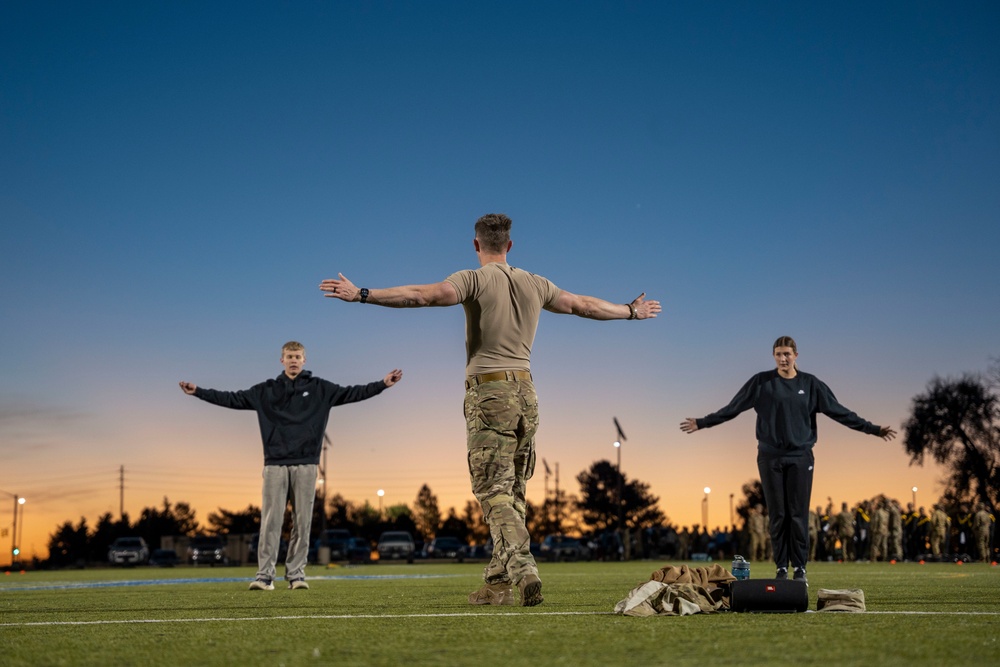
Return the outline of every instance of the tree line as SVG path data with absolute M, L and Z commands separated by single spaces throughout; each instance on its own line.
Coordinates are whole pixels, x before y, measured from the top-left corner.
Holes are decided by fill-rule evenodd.
M 134 522 L 128 512 L 116 519 L 111 513 L 103 514 L 92 527 L 84 516 L 76 524 L 67 521 L 57 527 L 48 542 L 49 558 L 37 564 L 42 567 L 64 567 L 106 562 L 108 548 L 115 539 L 126 536 L 141 536 L 152 549 L 159 548 L 163 537 L 210 535 L 251 535 L 260 531 L 260 507 L 252 504 L 241 510 L 219 509 L 208 514 L 204 524 L 199 520 L 194 509 L 186 502 L 173 503 L 164 497 L 161 507 L 145 507 Z M 650 493 L 648 484 L 622 476 L 609 461 L 598 461 L 577 476 L 582 491 L 579 496 L 568 495 L 565 491 L 554 492 L 540 505 L 527 502 L 527 523 L 532 535 L 542 536 L 555 533 L 582 534 L 618 530 L 619 514 L 626 529 L 662 524 L 667 519 L 658 508 L 659 498 Z M 337 494 L 325 500 L 319 495 L 314 506 L 312 539 L 316 539 L 324 529 L 346 529 L 374 544 L 381 533 L 390 530 L 406 530 L 420 543 L 438 536 L 455 537 L 467 544 L 484 544 L 490 536 L 479 503 L 470 499 L 460 511 L 453 507 L 442 513 L 436 494 L 425 484 L 420 488 L 412 505 L 396 504 L 381 510 L 368 502 L 356 503 Z M 283 534 L 289 535 L 291 520 L 290 513 L 286 513 Z

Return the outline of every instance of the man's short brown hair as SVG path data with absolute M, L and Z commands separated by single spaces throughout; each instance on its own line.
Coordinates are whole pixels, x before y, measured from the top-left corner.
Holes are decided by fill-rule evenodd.
M 510 239 L 511 219 L 503 214 L 487 214 L 478 219 L 475 225 L 476 237 L 479 241 L 482 250 L 492 253 L 506 252 Z
M 286 351 L 294 351 L 305 350 L 304 346 L 300 343 L 296 341 L 289 341 L 282 346 L 282 354 Z

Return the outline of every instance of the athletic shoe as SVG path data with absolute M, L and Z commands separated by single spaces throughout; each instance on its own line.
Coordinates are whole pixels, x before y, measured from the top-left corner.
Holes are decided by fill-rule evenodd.
M 508 581 L 494 584 L 484 584 L 481 588 L 474 592 L 469 594 L 468 599 L 469 604 L 476 605 L 490 605 L 507 606 L 515 604 L 515 600 L 512 586 Z
M 256 579 L 249 585 L 249 590 L 274 590 L 274 585 L 270 580 L 260 579 Z
M 307 583 L 304 579 L 297 579 L 289 581 L 289 589 L 295 590 L 302 589 L 309 589 L 309 585 Z
M 518 582 L 517 586 L 519 590 L 521 599 L 521 606 L 535 606 L 543 602 L 543 597 L 541 593 L 542 583 L 536 575 L 530 574 L 524 577 Z
M 793 579 L 797 581 L 802 581 L 808 585 L 805 568 L 800 567 L 794 569 L 794 574 Z
M 784 580 L 788 580 L 788 573 L 787 568 L 778 568 L 776 572 L 775 579 Z

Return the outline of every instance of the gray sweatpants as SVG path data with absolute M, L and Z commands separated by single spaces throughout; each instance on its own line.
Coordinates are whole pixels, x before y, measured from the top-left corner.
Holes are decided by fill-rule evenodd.
M 263 476 L 261 529 L 258 547 L 258 579 L 274 580 L 276 575 L 276 562 L 280 546 L 281 531 L 288 498 L 292 503 L 292 523 L 289 545 L 285 565 L 285 580 L 304 579 L 304 571 L 307 561 L 318 466 L 314 464 L 289 466 L 269 465 L 264 467 Z

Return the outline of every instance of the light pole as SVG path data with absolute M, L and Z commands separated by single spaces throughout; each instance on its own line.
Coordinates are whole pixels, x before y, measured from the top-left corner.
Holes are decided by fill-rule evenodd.
M 18 498 L 18 503 L 20 506 L 20 525 L 18 530 L 17 547 L 17 555 L 21 557 L 21 551 L 20 547 L 23 542 L 24 509 L 24 505 L 27 500 L 23 497 Z
M 711 491 L 710 487 L 705 486 L 704 489 L 704 496 L 703 500 L 702 509 L 703 526 L 706 532 L 708 532 L 708 513 L 709 495 Z
M 918 509 L 917 508 L 917 503 L 916 494 L 918 490 L 918 486 L 914 486 L 911 488 L 912 494 L 912 499 L 914 510 Z
M 383 515 L 383 498 L 385 494 L 385 490 L 381 488 L 377 490 L 377 495 L 379 499 L 379 518 L 381 522 Z
M 736 494 L 731 493 L 729 497 L 730 501 L 730 525 L 732 530 L 735 530 L 735 525 L 734 502 L 734 495 Z
M 616 467 L 618 479 L 617 490 L 617 501 L 618 517 L 617 528 L 619 532 L 622 530 L 623 517 L 622 506 L 622 485 L 621 462 L 621 440 L 616 440 L 613 444 L 617 452 L 617 463 Z
M 614 446 L 617 451 L 617 462 L 618 484 L 617 498 L 618 504 L 618 530 L 624 540 L 623 509 L 623 478 L 621 468 L 621 451 L 622 443 L 627 439 L 617 418 L 613 416 L 613 421 L 616 430 L 617 438 L 614 442 Z M 628 548 L 626 547 L 625 555 L 628 557 Z M 629 544 L 626 538 L 625 543 Z

